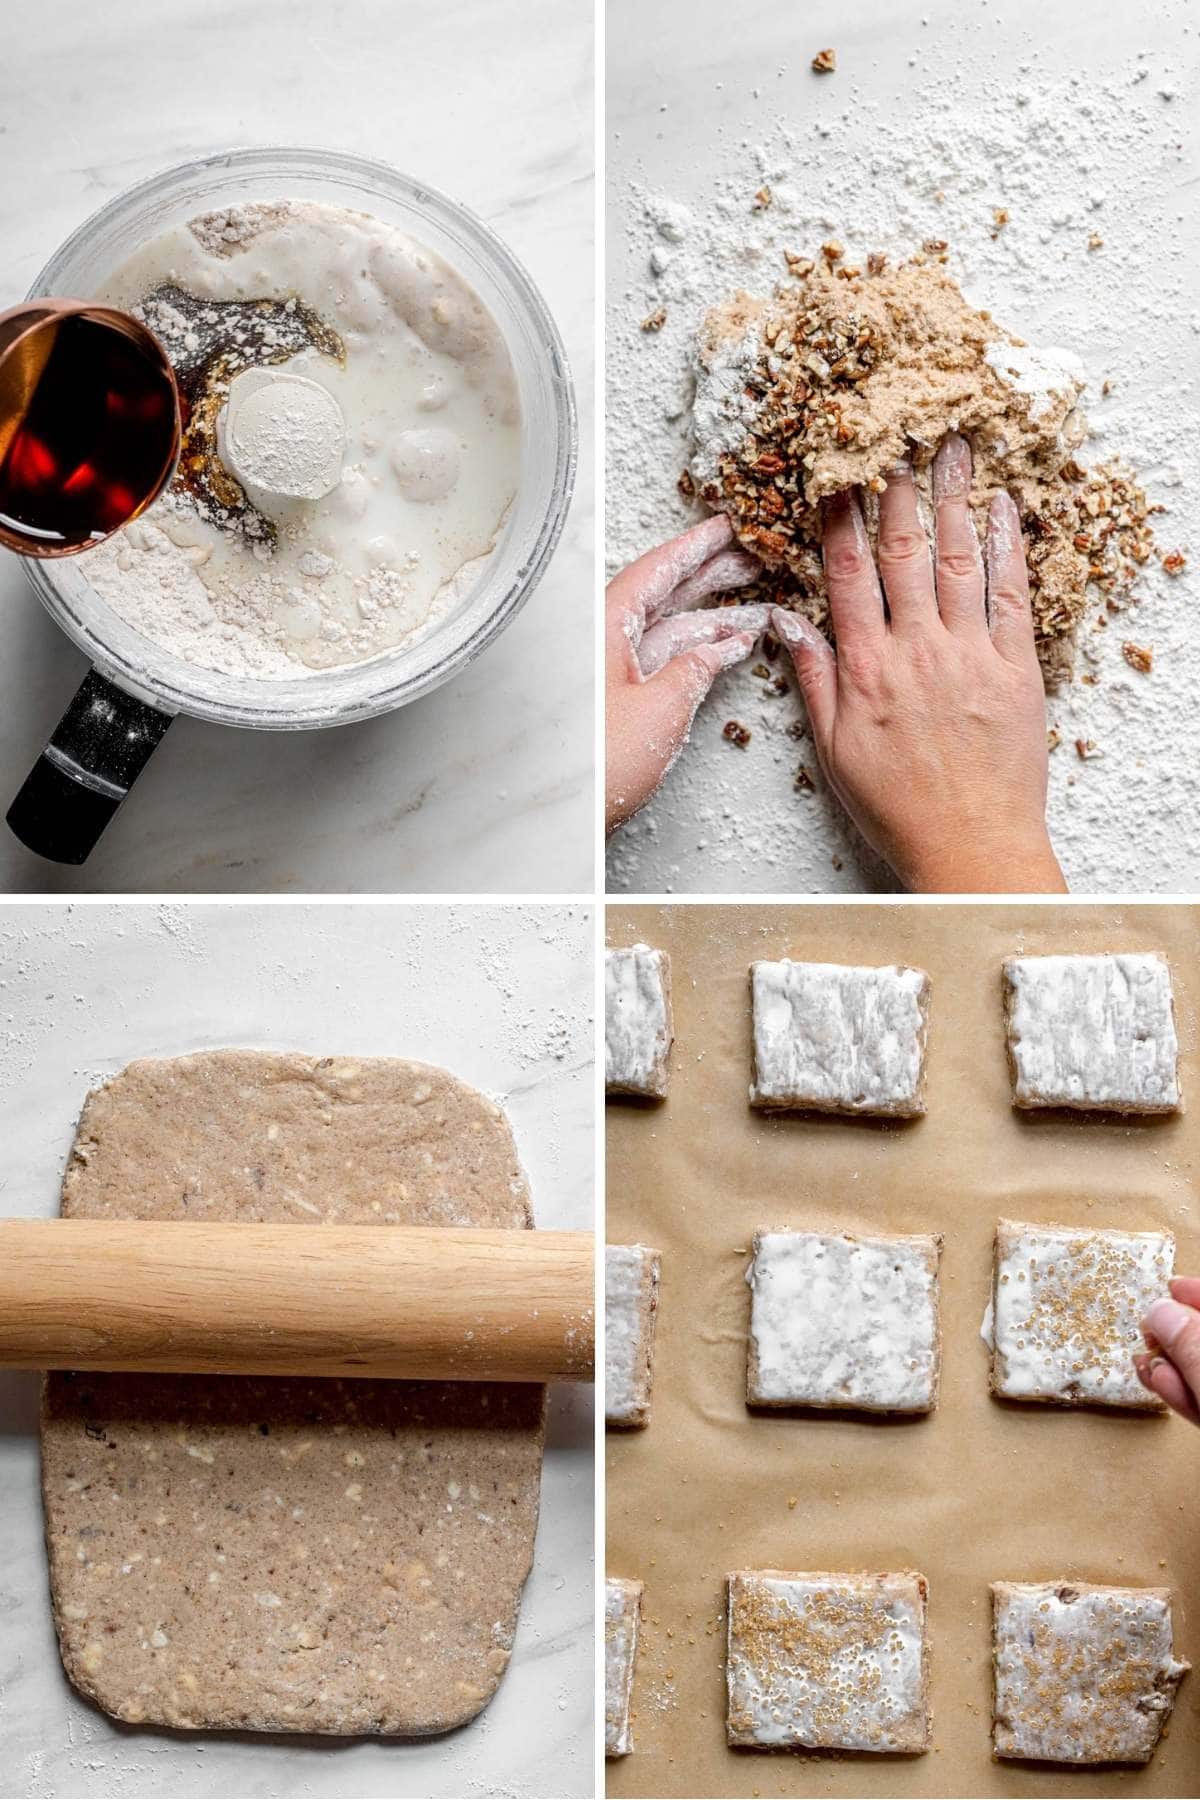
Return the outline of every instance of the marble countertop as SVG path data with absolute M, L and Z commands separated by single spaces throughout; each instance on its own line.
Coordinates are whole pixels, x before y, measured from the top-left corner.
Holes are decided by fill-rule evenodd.
M 250 733 L 179 719 L 95 854 L 81 871 L 41 862 L 0 826 L 0 890 L 11 892 L 577 892 L 593 887 L 592 481 L 593 287 L 592 8 L 583 0 L 462 0 L 441 9 L 406 0 L 357 0 L 348 8 L 291 0 L 170 0 L 151 11 L 125 0 L 98 9 L 79 0 L 18 0 L 8 9 L 0 97 L 0 309 L 20 299 L 61 239 L 109 198 L 162 166 L 232 145 L 299 142 L 367 154 L 427 179 L 474 210 L 505 239 L 541 287 L 565 341 L 579 404 L 582 452 L 573 510 L 548 573 L 512 627 L 458 680 L 393 716 L 328 732 Z M 8 634 L 0 674 L 0 814 L 21 782 L 85 671 L 86 663 L 38 604 L 16 559 L 0 554 L 0 608 Z
M 0 906 L 0 1217 L 54 1214 L 62 1170 L 84 1093 L 135 1057 L 230 1045 L 413 1056 L 445 1067 L 492 1095 L 509 1113 L 542 1227 L 588 1228 L 593 1220 L 593 917 L 588 907 L 99 905 L 65 907 Z M 9 1800 L 161 1796 L 381 1797 L 493 1795 L 582 1797 L 593 1792 L 593 1427 L 590 1389 L 553 1389 L 536 1550 L 509 1668 L 491 1705 L 470 1727 L 437 1740 L 416 1743 L 173 1732 L 119 1726 L 76 1694 L 63 1675 L 51 1619 L 39 1489 L 36 1376 L 7 1372 L 0 1380 L 0 1787 Z

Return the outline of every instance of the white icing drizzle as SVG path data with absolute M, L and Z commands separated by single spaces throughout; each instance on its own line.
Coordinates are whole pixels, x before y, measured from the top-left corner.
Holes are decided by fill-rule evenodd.
M 752 1347 L 748 1398 L 752 1404 L 862 1407 L 871 1411 L 928 1412 L 935 1404 L 938 1343 L 937 1237 L 891 1239 L 815 1233 L 759 1233 L 746 1279 L 752 1290 L 750 1335 Z
M 630 1724 L 630 1707 L 639 1628 L 642 1582 L 609 1577 L 606 1581 L 605 1606 L 605 1757 L 619 1757 L 629 1754 L 633 1748 Z
M 606 950 L 605 957 L 605 1071 L 608 1090 L 661 1096 L 666 1090 L 666 1061 L 671 1039 L 664 980 L 667 959 L 664 953 L 640 943 L 630 948 Z
M 1170 968 L 1163 957 L 1149 952 L 1132 954 L 1013 957 L 1003 965 L 1009 998 L 1008 1042 L 1014 1067 L 1014 1099 L 1018 1106 L 1170 1112 L 1181 1103 L 1177 1072 L 1178 1046 L 1173 1016 Z
M 997 1755 L 1069 1763 L 1148 1762 L 1173 1705 L 1178 1684 L 1189 1665 L 1174 1658 L 1169 1593 L 1163 1589 L 1082 1588 L 1067 1584 L 998 1584 L 994 1585 L 995 1747 Z
M 1139 1382 L 1132 1358 L 1143 1346 L 1139 1322 L 1152 1302 L 1166 1293 L 1173 1266 L 1175 1240 L 1168 1234 L 1045 1228 L 1001 1221 L 997 1233 L 992 1328 L 994 1344 L 993 1381 L 996 1391 L 1010 1398 L 1145 1407 L 1159 1404 Z
M 755 1073 L 750 1092 L 751 1104 L 848 1112 L 910 1114 L 924 1111 L 921 1090 L 926 1040 L 925 1010 L 931 983 L 923 971 L 899 966 L 863 967 L 785 961 L 758 961 L 751 965 Z
M 927 1724 L 923 1662 L 925 1603 L 921 1578 L 910 1574 L 852 1575 L 749 1571 L 729 1576 L 727 1669 L 729 1742 L 764 1747 L 812 1747 L 878 1752 L 914 1751 L 925 1747 Z
M 660 1266 L 659 1252 L 642 1245 L 623 1246 L 608 1245 L 605 1249 L 605 1421 L 623 1426 L 644 1424 L 648 1416 L 651 1382 L 651 1355 Z

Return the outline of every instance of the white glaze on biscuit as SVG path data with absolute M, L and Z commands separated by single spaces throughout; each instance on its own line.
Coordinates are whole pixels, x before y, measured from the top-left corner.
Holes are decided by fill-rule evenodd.
M 633 1679 L 637 1650 L 643 1582 L 610 1577 L 606 1581 L 605 1608 L 605 1753 L 608 1758 L 625 1756 L 633 1750 L 630 1717 Z
M 925 1642 L 926 1582 L 917 1573 L 865 1574 L 795 1573 L 763 1570 L 738 1572 L 728 1576 L 727 1735 L 729 1744 L 762 1748 L 822 1748 L 885 1753 L 917 1753 L 927 1748 L 929 1733 Z
M 661 1263 L 658 1251 L 642 1245 L 606 1245 L 605 1252 L 605 1423 L 625 1427 L 646 1425 L 649 1419 L 652 1349 Z
M 1006 1398 L 1081 1404 L 1117 1405 L 1158 1410 L 1162 1403 L 1139 1382 L 1132 1357 L 1144 1348 L 1139 1322 L 1153 1301 L 1167 1294 L 1174 1258 L 1174 1239 L 1168 1234 L 1078 1230 L 1001 1221 L 997 1228 L 991 1328 L 993 1348 L 992 1387 Z
M 992 1588 L 994 1613 L 994 1746 L 997 1756 L 1078 1764 L 1108 1762 L 1145 1763 L 1150 1758 L 1173 1707 L 1177 1688 L 1189 1665 L 1174 1658 L 1169 1590 L 1095 1587 L 1062 1583 L 1032 1584 L 995 1583 Z
M 907 1116 L 924 1112 L 923 1088 L 930 981 L 924 971 L 899 966 L 861 967 L 784 961 L 751 964 L 754 1054 L 754 1078 L 750 1092 L 751 1104 L 761 1107 Z
M 669 960 L 664 952 L 639 944 L 628 948 L 610 949 L 605 952 L 605 1064 L 606 1090 L 660 1097 L 667 1092 L 667 1061 L 672 1039 L 669 999 Z
M 861 1408 L 874 1411 L 924 1412 L 936 1404 L 939 1356 L 937 1269 L 942 1240 L 935 1236 L 885 1238 L 815 1233 L 759 1233 L 754 1240 L 754 1257 L 745 1277 L 752 1291 L 747 1399 L 751 1405 Z
M 1023 1108 L 1062 1107 L 1140 1112 L 1174 1111 L 1179 1105 L 1178 1055 L 1169 964 L 1156 953 L 1014 957 L 1004 963 L 1009 1047 L 1015 1105 Z

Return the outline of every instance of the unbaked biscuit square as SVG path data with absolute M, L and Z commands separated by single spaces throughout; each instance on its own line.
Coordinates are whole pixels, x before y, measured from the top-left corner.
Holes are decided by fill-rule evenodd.
M 643 1245 L 607 1245 L 605 1249 L 605 1416 L 607 1425 L 624 1428 L 643 1427 L 649 1423 L 653 1344 L 661 1266 L 660 1252 Z
M 749 1100 L 757 1108 L 908 1117 L 923 1113 L 930 979 L 923 970 L 899 966 L 855 966 L 785 961 L 757 961 L 751 965 L 754 1070 Z
M 663 952 L 639 943 L 631 947 L 605 950 L 605 1064 L 606 1092 L 664 1098 L 668 1089 L 669 1057 L 673 1036 L 669 957 Z
M 1152 1303 L 1167 1294 L 1174 1261 L 1174 1240 L 1168 1233 L 1073 1229 L 1000 1220 L 996 1232 L 992 1308 L 989 1327 L 993 1348 L 991 1390 L 1004 1398 L 1071 1405 L 1090 1404 L 1161 1410 L 1163 1403 L 1140 1383 L 1132 1360 L 1143 1348 L 1139 1322 Z
M 810 1232 L 760 1232 L 754 1238 L 753 1259 L 745 1277 L 752 1291 L 746 1400 L 751 1406 L 837 1408 L 900 1413 L 928 1412 L 936 1405 L 940 1362 L 938 1268 L 942 1239 L 936 1235 L 882 1237 Z
M 728 1575 L 727 1738 L 730 1745 L 768 1749 L 803 1748 L 913 1754 L 927 1750 L 930 1739 L 926 1619 L 927 1585 L 923 1576 L 912 1572 L 872 1574 L 792 1573 L 768 1569 L 736 1572 Z
M 605 1624 L 605 1753 L 608 1758 L 623 1757 L 633 1750 L 630 1716 L 633 1680 L 637 1651 L 643 1582 L 609 1577 L 606 1581 Z
M 998 1583 L 992 1584 L 994 1689 L 993 1742 L 997 1757 L 1081 1764 L 1114 1762 L 1146 1764 L 1173 1709 L 1177 1688 L 1189 1665 L 1173 1657 L 1170 1590 L 1159 1588 L 1114 1588 L 1075 1583 Z
M 1003 965 L 1008 1049 L 1015 1106 L 1022 1109 L 1063 1108 L 1141 1113 L 1172 1112 L 1181 1106 L 1170 968 L 1165 958 L 1153 953 L 1009 957 Z

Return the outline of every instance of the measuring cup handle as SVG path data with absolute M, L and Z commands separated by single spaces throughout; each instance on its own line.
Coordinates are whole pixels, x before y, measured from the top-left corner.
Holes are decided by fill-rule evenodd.
M 84 680 L 7 813 L 7 825 L 28 848 L 48 860 L 71 865 L 83 865 L 172 721 L 171 716 L 131 696 L 92 668 Z

